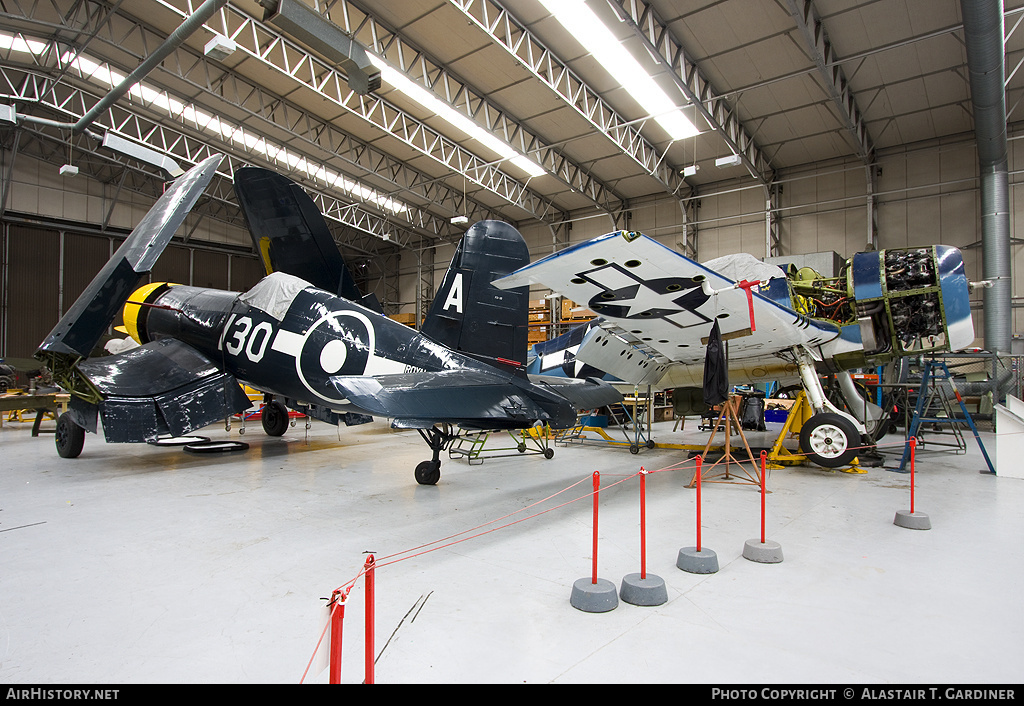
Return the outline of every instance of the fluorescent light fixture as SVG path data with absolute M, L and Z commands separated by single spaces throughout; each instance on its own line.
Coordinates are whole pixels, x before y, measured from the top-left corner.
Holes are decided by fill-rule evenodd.
M 59 168 L 59 174 L 62 176 L 74 176 L 78 175 L 79 171 L 78 167 L 69 164 L 65 164 Z
M 464 215 L 458 215 L 450 219 L 450 223 L 454 225 L 459 225 L 463 224 L 468 223 L 468 217 Z
M 531 177 L 538 177 L 547 173 L 544 169 L 506 144 L 424 88 L 374 54 L 367 51 L 368 59 L 380 70 L 383 81 L 413 100 L 433 114 L 442 118 L 468 136 L 480 142 L 525 172 Z
M 17 123 L 17 115 L 15 106 L 11 105 L 0 105 L 0 122 L 4 123 L 15 124 Z
M 614 35 L 582 0 L 540 0 L 550 13 L 576 38 L 579 43 L 599 61 L 612 76 L 666 131 L 673 140 L 681 140 L 698 134 L 698 130 L 675 103 L 640 65 Z
M 743 162 L 740 156 L 736 154 L 733 154 L 728 156 L 716 159 L 715 163 L 716 167 L 738 166 Z
M 685 167 L 682 171 L 683 177 L 690 177 L 695 176 L 699 168 L 698 164 Z
M 267 141 L 250 133 L 242 126 L 234 125 L 216 115 L 210 115 L 173 97 L 169 93 L 156 90 L 139 82 L 130 89 L 128 96 L 150 108 L 164 110 L 172 117 L 195 125 L 199 130 L 211 133 L 222 141 L 241 143 L 248 149 L 263 155 L 272 162 L 277 162 L 292 170 L 304 172 L 309 178 L 330 188 L 339 189 L 360 200 L 369 202 L 396 214 L 408 212 L 409 206 L 361 184 L 343 175 L 335 173 L 318 163 L 311 163 L 282 146 Z M 60 58 L 60 66 L 69 66 L 78 71 L 83 78 L 107 87 L 117 85 L 124 79 L 123 75 L 85 55 L 66 52 Z M 48 43 L 16 35 L 0 32 L 0 49 L 30 53 L 39 57 L 49 49 Z
M 222 61 L 233 53 L 237 48 L 237 44 L 231 39 L 217 33 L 204 47 L 204 53 L 208 58 L 218 61 Z

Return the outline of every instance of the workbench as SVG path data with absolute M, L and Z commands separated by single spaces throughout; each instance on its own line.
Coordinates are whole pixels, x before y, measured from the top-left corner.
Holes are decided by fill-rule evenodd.
M 32 437 L 38 436 L 41 423 L 45 414 L 52 413 L 56 419 L 62 411 L 66 411 L 71 396 L 65 393 L 47 393 L 43 394 L 27 393 L 9 393 L 0 394 L 0 427 L 3 419 L 2 413 L 25 410 L 36 410 L 36 415 L 32 429 Z

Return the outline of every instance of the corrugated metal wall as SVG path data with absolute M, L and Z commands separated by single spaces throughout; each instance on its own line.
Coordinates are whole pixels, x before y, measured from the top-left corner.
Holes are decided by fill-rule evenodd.
M 72 304 L 122 241 L 116 238 L 65 232 L 58 229 L 25 226 L 11 223 L 2 225 L 0 250 L 0 358 L 29 358 L 62 315 Z M 163 281 L 244 292 L 264 275 L 260 261 L 253 255 L 242 255 L 171 244 L 161 256 L 150 276 L 150 281 Z

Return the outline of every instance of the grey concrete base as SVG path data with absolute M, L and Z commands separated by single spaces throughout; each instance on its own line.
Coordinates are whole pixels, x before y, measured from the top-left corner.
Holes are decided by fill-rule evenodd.
M 619 593 L 622 600 L 633 605 L 642 606 L 653 606 L 665 604 L 668 600 L 666 584 L 663 579 L 647 572 L 646 578 L 641 578 L 641 573 L 633 573 L 625 576 L 622 581 Z
M 928 515 L 920 512 L 898 511 L 895 516 L 894 520 L 894 524 L 905 528 L 923 530 L 927 530 L 931 529 L 930 519 Z
M 719 569 L 719 565 L 716 553 L 712 550 L 702 547 L 700 551 L 693 547 L 687 547 L 679 550 L 676 564 L 677 568 L 691 573 L 702 574 L 716 573 Z
M 570 599 L 572 606 L 582 611 L 596 613 L 612 611 L 618 604 L 618 597 L 614 584 L 604 579 L 599 578 L 595 584 L 590 576 L 576 580 L 573 586 Z
M 744 558 L 759 563 L 779 563 L 783 561 L 783 556 L 780 544 L 771 540 L 767 540 L 763 543 L 758 539 L 750 539 L 745 542 L 743 553 Z

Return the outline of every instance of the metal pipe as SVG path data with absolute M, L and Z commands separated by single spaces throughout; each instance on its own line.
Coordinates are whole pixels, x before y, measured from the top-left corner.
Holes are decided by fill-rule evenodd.
M 100 113 L 112 105 L 176 49 L 184 43 L 185 39 L 189 36 L 226 4 L 228 0 L 207 0 L 181 23 L 153 53 L 141 62 L 138 67 L 115 87 L 74 124 L 72 129 L 75 134 L 83 132 L 97 117 Z
M 966 51 L 970 80 L 981 183 L 981 207 L 983 262 L 983 278 L 993 282 L 993 286 L 985 290 L 984 335 L 986 349 L 996 352 L 1009 352 L 1011 339 L 1011 297 L 1012 287 L 1010 266 L 1009 202 L 1005 85 L 1004 9 L 1002 0 L 961 0 Z

